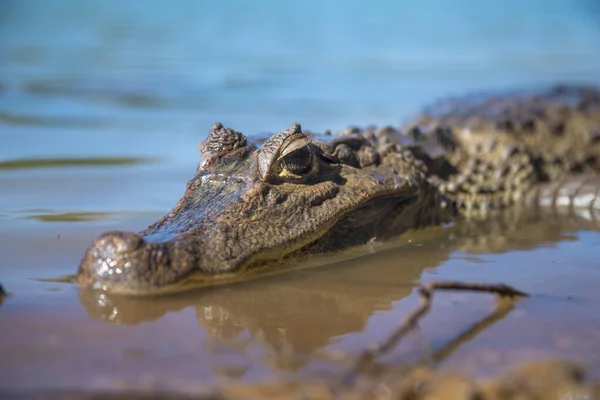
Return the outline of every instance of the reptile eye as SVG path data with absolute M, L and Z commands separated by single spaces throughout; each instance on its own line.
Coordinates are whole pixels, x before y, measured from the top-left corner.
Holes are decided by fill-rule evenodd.
M 289 172 L 296 175 L 300 175 L 308 171 L 312 165 L 312 161 L 313 156 L 311 148 L 307 145 L 304 146 L 285 155 L 282 159 L 282 163 L 284 168 Z

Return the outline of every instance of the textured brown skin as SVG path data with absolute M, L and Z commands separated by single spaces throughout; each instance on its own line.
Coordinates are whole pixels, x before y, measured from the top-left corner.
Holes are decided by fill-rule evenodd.
M 79 267 L 78 280 L 80 284 L 120 293 L 143 294 L 180 290 L 276 263 L 290 255 L 326 253 L 365 243 L 374 237 L 383 239 L 411 229 L 444 222 L 457 216 L 484 217 L 491 211 L 519 204 L 536 204 L 563 193 L 565 187 L 574 198 L 598 187 L 585 183 L 597 177 L 600 149 L 600 90 L 588 87 L 556 87 L 543 92 L 470 97 L 446 100 L 428 108 L 400 131 L 392 128 L 359 130 L 353 127 L 335 136 L 316 136 L 303 133 L 299 124 L 266 140 L 260 148 L 236 131 L 215 123 L 208 137 L 200 146 L 202 157 L 194 177 L 188 182 L 186 193 L 170 213 L 138 234 L 123 232 L 110 232 L 98 237 L 87 251 Z M 291 173 L 284 161 L 292 154 L 310 154 L 311 163 L 304 172 Z

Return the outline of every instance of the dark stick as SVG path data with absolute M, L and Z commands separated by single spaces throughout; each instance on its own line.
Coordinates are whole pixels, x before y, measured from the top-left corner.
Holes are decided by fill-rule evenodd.
M 445 359 L 463 344 L 471 340 L 497 322 L 501 320 L 514 309 L 515 303 L 502 298 L 498 303 L 495 311 L 475 324 L 438 350 L 435 351 L 431 356 L 431 362 L 435 364 L 439 363 Z
M 378 357 L 394 348 L 406 334 L 416 327 L 418 322 L 431 308 L 433 294 L 436 290 L 455 291 L 470 291 L 492 293 L 505 297 L 515 297 L 520 296 L 527 297 L 527 294 L 504 284 L 493 284 L 467 283 L 452 281 L 434 281 L 421 285 L 418 290 L 420 295 L 419 304 L 390 335 L 389 337 L 382 342 L 362 352 L 354 366 L 343 378 L 343 383 L 351 383 L 359 372 L 365 369 Z
M 0 306 L 2 305 L 3 301 L 3 299 L 7 294 L 4 289 L 2 285 L 0 283 Z

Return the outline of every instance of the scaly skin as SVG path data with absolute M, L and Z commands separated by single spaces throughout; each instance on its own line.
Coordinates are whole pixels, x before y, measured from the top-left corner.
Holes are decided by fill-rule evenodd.
M 457 217 L 483 218 L 494 210 L 524 204 L 567 203 L 594 207 L 598 186 L 597 174 L 600 164 L 600 90 L 586 87 L 556 87 L 541 93 L 476 96 L 442 102 L 426 110 L 400 131 L 390 128 L 361 130 L 353 128 L 335 136 L 303 134 L 299 123 L 271 137 L 259 148 L 240 133 L 216 123 L 200 148 L 202 157 L 194 177 L 188 183 L 184 196 L 170 213 L 138 234 L 123 232 L 109 232 L 96 239 L 83 258 L 78 271 L 78 283 L 118 293 L 147 294 L 174 291 L 240 277 L 245 273 L 275 266 L 290 258 L 331 252 L 365 243 L 374 237 L 384 239 L 413 229 L 445 222 Z

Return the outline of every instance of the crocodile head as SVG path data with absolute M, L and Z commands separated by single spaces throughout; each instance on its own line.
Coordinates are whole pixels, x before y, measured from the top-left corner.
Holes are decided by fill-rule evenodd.
M 374 132 L 336 137 L 329 142 L 313 140 L 298 124 L 267 139 L 260 147 L 251 143 L 240 133 L 216 123 L 200 148 L 202 157 L 194 177 L 189 181 L 184 195 L 170 213 L 138 234 L 127 232 L 108 232 L 95 239 L 83 258 L 79 267 L 77 281 L 82 285 L 119 293 L 140 294 L 174 291 L 225 280 L 265 267 L 274 268 L 288 255 L 312 249 L 320 253 L 366 242 L 380 231 L 382 224 L 391 225 L 390 213 L 397 215 L 405 228 L 412 227 L 417 214 L 413 210 L 423 192 L 420 186 L 421 169 L 396 145 L 392 144 L 385 135 Z

